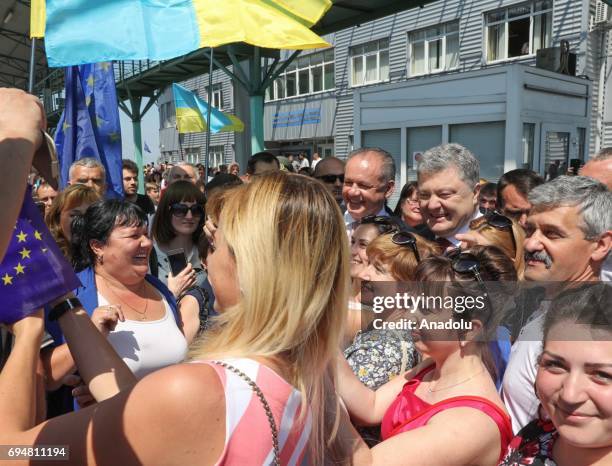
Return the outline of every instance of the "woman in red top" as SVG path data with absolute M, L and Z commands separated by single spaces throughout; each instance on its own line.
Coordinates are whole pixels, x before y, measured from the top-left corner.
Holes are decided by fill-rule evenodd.
M 381 436 L 383 441 L 370 450 L 359 438 L 347 421 L 342 426 L 354 439 L 353 462 L 357 465 L 416 465 L 420 466 L 465 465 L 494 466 L 501 459 L 512 436 L 511 424 L 491 376 L 492 365 L 487 352 L 488 336 L 495 327 L 491 313 L 490 283 L 485 285 L 484 281 L 517 279 L 511 261 L 496 248 L 478 247 L 451 257 L 436 257 L 423 260 L 416 270 L 415 282 L 423 282 L 423 296 L 440 297 L 445 304 L 451 297 L 454 309 L 438 305 L 420 306 L 412 316 L 413 335 L 416 347 L 426 361 L 402 376 L 397 377 L 375 391 L 368 389 L 355 378 L 344 360 L 340 360 L 338 390 L 354 423 L 366 425 L 382 423 Z M 467 306 L 466 296 L 473 297 L 473 305 Z M 439 325 L 456 329 L 434 329 Z M 485 296 L 485 286 L 490 293 Z

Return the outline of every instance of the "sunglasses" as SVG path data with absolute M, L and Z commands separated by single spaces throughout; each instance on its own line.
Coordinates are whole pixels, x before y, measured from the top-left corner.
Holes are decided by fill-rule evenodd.
M 336 174 L 330 174 L 328 175 L 323 175 L 316 177 L 318 179 L 326 183 L 330 184 L 335 183 L 339 179 L 340 183 L 344 183 L 344 174 L 334 175 Z
M 503 230 L 512 230 L 512 220 L 506 216 L 496 212 L 492 212 L 485 215 L 485 219 L 488 225 L 492 226 L 495 228 Z
M 188 211 L 191 211 L 192 217 L 202 217 L 204 214 L 204 210 L 202 206 L 196 204 L 189 206 L 185 204 L 181 203 L 175 203 L 170 206 L 170 211 L 173 216 L 181 218 L 186 216 Z
M 361 224 L 374 224 L 379 230 L 380 234 L 390 233 L 390 232 L 399 230 L 398 225 L 394 222 L 387 216 L 381 216 L 369 215 L 361 219 Z
M 421 260 L 417 245 L 416 237 L 411 233 L 407 231 L 399 231 L 393 235 L 391 239 L 394 244 L 402 246 L 407 246 L 412 249 L 418 264 Z
M 478 259 L 475 255 L 458 250 L 447 257 L 452 260 L 452 268 L 454 272 L 461 274 L 471 273 L 482 288 L 491 312 L 493 310 L 492 303 L 488 293 L 483 279 L 480 273 L 481 267 L 480 261 Z

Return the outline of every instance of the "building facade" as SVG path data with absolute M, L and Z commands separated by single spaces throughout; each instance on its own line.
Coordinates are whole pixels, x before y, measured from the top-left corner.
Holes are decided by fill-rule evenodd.
M 612 105 L 607 104 L 612 66 L 607 56 L 610 46 L 608 11 L 602 12 L 604 4 L 599 0 L 440 0 L 426 5 L 340 31 L 325 38 L 334 46 L 330 49 L 302 52 L 268 90 L 265 103 L 264 128 L 266 148 L 277 154 L 304 152 L 345 157 L 355 146 L 378 145 L 391 150 L 401 168 L 398 182 L 403 183 L 412 177 L 414 156 L 431 146 L 443 142 L 462 142 L 473 149 L 482 162 L 484 174 L 492 179 L 509 169 L 526 165 L 545 174 L 550 164 L 570 164 L 572 159 L 584 158 L 602 146 L 612 144 Z M 577 58 L 575 77 L 535 68 L 537 50 L 560 46 L 565 39 Z M 171 95 L 165 94 L 160 99 L 160 136 L 162 157 L 168 158 L 180 156 L 179 140 L 172 123 Z M 224 111 L 240 113 L 241 91 L 222 72 L 214 72 L 214 86 L 222 95 L 215 97 Z M 211 137 L 211 166 L 233 160 L 242 135 L 220 133 Z M 180 145 L 188 160 L 203 161 L 204 135 L 185 135 Z M 206 98 L 207 74 L 183 83 Z M 281 51 L 281 59 L 286 59 L 291 52 Z

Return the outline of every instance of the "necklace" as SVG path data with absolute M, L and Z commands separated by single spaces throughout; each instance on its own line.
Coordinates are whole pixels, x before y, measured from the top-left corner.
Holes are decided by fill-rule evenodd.
M 112 289 L 112 287 L 106 278 L 103 277 L 107 287 L 113 296 L 123 304 L 124 304 L 135 312 L 141 317 L 137 319 L 142 321 L 146 320 L 146 316 L 148 305 L 148 298 L 144 298 L 145 300 L 144 311 L 140 311 L 129 304 L 120 298 Z M 144 280 L 139 291 L 142 293 L 144 289 L 145 283 Z
M 463 380 L 454 384 L 442 388 L 432 389 L 429 385 L 427 389 L 429 393 L 434 393 L 436 392 L 445 390 L 459 385 L 464 383 L 472 379 L 483 372 L 484 372 L 484 369 Z

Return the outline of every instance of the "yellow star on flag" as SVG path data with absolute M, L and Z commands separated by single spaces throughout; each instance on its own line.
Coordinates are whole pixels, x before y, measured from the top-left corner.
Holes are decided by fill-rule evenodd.
M 73 125 L 71 125 L 65 121 L 64 122 L 62 126 L 62 129 L 64 133 L 65 133 L 67 129 L 71 127 Z
M 102 127 L 106 122 L 107 121 L 103 119 L 98 115 L 96 115 L 96 124 L 98 128 Z
M 42 236 L 41 233 L 37 230 L 35 230 L 34 235 L 37 240 L 42 240 Z
M 28 235 L 21 230 L 19 234 L 17 235 L 18 241 L 19 242 L 25 242 Z
M 87 95 L 89 96 L 86 96 L 85 100 L 86 106 L 89 106 L 91 102 L 91 96 Z
M 108 136 L 111 143 L 112 143 L 116 142 L 120 140 L 120 134 L 117 132 L 110 132 Z
M 31 250 L 29 250 L 24 247 L 21 251 L 18 252 L 21 254 L 21 259 L 30 258 L 30 256 Z
M 20 263 L 18 263 L 17 266 L 13 267 L 15 270 L 17 275 L 22 274 L 24 274 L 24 271 L 25 267 Z
M 91 73 L 87 79 L 87 84 L 91 87 L 93 88 L 95 80 L 93 74 L 92 75 Z
M 13 277 L 9 275 L 7 274 L 9 273 L 5 273 L 5 274 L 2 278 L 4 285 L 12 285 L 12 283 Z
M 48 249 L 46 248 L 41 248 L 41 251 L 42 253 L 46 253 Z
M 110 68 L 111 64 L 110 62 L 102 62 L 100 65 L 101 68 L 105 71 L 106 71 Z

